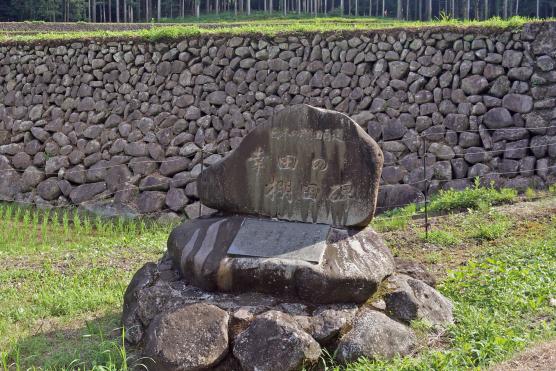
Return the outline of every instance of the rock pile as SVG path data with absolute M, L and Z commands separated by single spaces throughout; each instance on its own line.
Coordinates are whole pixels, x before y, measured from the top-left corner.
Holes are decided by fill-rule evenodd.
M 451 302 L 422 280 L 427 274 L 409 263 L 400 264 L 402 273 L 396 273 L 394 258 L 380 237 L 367 224 L 373 218 L 383 157 L 376 143 L 353 121 L 343 114 L 303 105 L 288 107 L 249 134 L 233 154 L 202 173 L 199 180 L 201 200 L 205 203 L 220 210 L 220 214 L 189 221 L 176 228 L 169 237 L 167 253 L 158 264 L 148 263 L 136 273 L 125 294 L 123 319 L 128 342 L 139 347 L 153 369 L 294 370 L 316 364 L 324 349 L 329 349 L 339 362 L 352 362 L 361 357 L 386 358 L 413 353 L 418 339 L 408 325 L 414 319 L 426 320 L 436 327 L 453 322 Z

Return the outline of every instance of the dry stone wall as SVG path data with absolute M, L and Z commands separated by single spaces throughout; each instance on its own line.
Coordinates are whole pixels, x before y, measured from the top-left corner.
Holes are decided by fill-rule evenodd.
M 382 147 L 385 157 L 381 203 L 392 206 L 419 198 L 428 178 L 431 189 L 469 187 L 473 178 L 519 188 L 542 187 L 556 180 L 556 27 L 555 23 L 529 24 L 520 30 L 452 29 L 395 30 L 367 33 L 297 35 L 268 37 L 250 36 L 221 36 L 192 38 L 174 42 L 100 41 L 29 45 L 0 45 L 0 199 L 42 204 L 102 204 L 127 205 L 129 212 L 152 213 L 167 210 L 198 214 L 196 179 L 203 166 L 211 166 L 236 148 L 245 134 L 286 106 L 303 103 L 344 112 L 361 125 Z

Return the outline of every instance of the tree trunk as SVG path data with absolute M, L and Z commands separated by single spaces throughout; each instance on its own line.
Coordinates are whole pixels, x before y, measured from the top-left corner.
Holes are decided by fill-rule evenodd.
M 504 0 L 503 5 L 503 18 L 506 19 L 508 18 L 508 0 Z
M 540 18 L 540 0 L 537 0 L 536 7 L 536 17 L 539 18 Z
M 247 15 L 249 16 L 251 13 L 251 0 L 247 0 Z
M 341 15 L 345 14 L 344 13 L 344 0 L 340 0 L 340 7 Z
M 402 19 L 403 10 L 402 5 L 402 0 L 397 0 L 397 17 L 398 19 Z
M 463 17 L 467 20 L 469 20 L 470 16 L 470 1 L 472 0 L 466 0 L 465 17 Z
M 92 20 L 93 18 L 92 22 L 96 22 L 97 21 L 96 18 L 96 0 L 92 0 Z
M 161 0 L 158 0 L 157 7 L 157 21 L 160 22 L 161 16 Z

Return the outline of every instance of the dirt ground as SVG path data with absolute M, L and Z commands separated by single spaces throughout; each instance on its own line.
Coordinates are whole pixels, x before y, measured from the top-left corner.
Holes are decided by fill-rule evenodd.
M 490 369 L 490 371 L 506 371 L 510 370 L 529 371 L 556 371 L 556 341 L 552 341 L 550 342 L 542 343 L 516 355 L 513 359 L 500 364 Z

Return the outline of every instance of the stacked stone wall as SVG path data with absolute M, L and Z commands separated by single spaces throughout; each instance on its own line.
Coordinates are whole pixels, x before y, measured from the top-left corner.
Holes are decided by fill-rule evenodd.
M 385 157 L 381 202 L 391 206 L 418 198 L 428 178 L 431 190 L 468 187 L 476 176 L 484 182 L 524 189 L 554 183 L 556 178 L 556 26 L 552 23 L 535 23 L 518 30 L 452 29 L 393 30 L 380 32 L 278 36 L 216 36 L 155 43 L 135 41 L 86 41 L 73 43 L 0 45 L 0 199 L 52 205 L 107 203 L 107 199 L 141 214 L 169 210 L 194 216 L 198 212 L 196 178 L 204 166 L 210 166 L 234 149 L 249 131 L 286 106 L 303 103 L 344 112 L 361 125 L 382 147 Z

